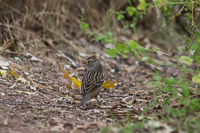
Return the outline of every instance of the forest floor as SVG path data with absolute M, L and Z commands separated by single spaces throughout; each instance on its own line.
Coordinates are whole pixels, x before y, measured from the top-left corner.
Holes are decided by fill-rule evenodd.
M 119 125 L 124 126 L 128 121 L 132 123 L 142 121 L 143 119 L 150 119 L 157 118 L 159 122 L 160 115 L 156 116 L 153 112 L 163 115 L 163 105 L 161 105 L 150 107 L 146 113 L 150 117 L 146 118 L 143 118 L 141 114 L 146 108 L 149 103 L 153 101 L 154 95 L 153 97 L 154 90 L 151 83 L 155 74 L 152 66 L 136 60 L 130 54 L 127 60 L 118 56 L 114 60 L 106 54 L 104 48 L 101 44 L 96 45 L 88 44 L 84 39 L 76 40 L 79 46 L 79 57 L 74 51 L 72 47 L 61 44 L 52 48 L 47 45 L 38 45 L 38 47 L 31 50 L 27 50 L 20 54 L 15 54 L 7 52 L 1 53 L 0 63 L 8 64 L 6 67 L 8 72 L 6 77 L 0 77 L 0 132 L 5 133 L 25 132 L 24 133 L 53 131 L 70 132 L 94 132 L 101 131 L 106 127 L 119 127 Z M 76 90 L 71 88 L 69 79 L 63 77 L 64 73 L 60 70 L 60 66 L 70 73 L 78 74 L 78 75 L 81 80 L 86 67 L 81 63 L 89 56 L 95 54 L 103 64 L 105 79 L 109 79 L 113 82 L 120 81 L 114 88 L 107 89 L 103 87 L 98 99 L 102 102 L 99 104 L 95 99 L 88 102 L 85 110 L 78 107 L 81 97 L 78 89 Z M 143 132 L 150 131 L 147 124 Z M 134 132 L 141 132 L 140 128 Z M 166 130 L 166 126 L 165 128 L 160 128 L 160 130 Z

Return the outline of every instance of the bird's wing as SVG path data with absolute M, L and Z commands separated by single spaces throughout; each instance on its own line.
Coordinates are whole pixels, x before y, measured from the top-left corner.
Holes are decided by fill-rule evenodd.
M 87 93 L 90 93 L 93 89 L 94 88 L 98 87 L 102 85 L 104 81 L 103 74 L 102 72 L 91 71 L 87 71 L 84 76 L 83 81 L 82 79 L 82 84 L 81 88 L 83 95 Z

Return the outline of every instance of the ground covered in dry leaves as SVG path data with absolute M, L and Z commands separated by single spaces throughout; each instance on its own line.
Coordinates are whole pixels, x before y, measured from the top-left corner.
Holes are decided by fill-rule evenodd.
M 8 73 L 5 77 L 1 76 L 0 81 L 0 132 L 8 133 L 9 132 L 41 132 L 45 131 L 82 132 L 93 132 L 102 131 L 107 127 L 119 127 L 119 125 L 124 126 L 129 119 L 134 125 L 134 122 L 138 122 L 143 120 L 141 113 L 146 107 L 148 103 L 152 102 L 154 89 L 151 86 L 152 77 L 156 74 L 155 73 L 150 65 L 134 60 L 134 57 L 130 55 L 129 59 L 124 59 L 118 56 L 114 60 L 106 54 L 104 48 L 101 44 L 95 45 L 90 44 L 86 45 L 83 40 L 78 40 L 80 44 L 78 54 L 72 49 L 72 47 L 60 44 L 53 48 L 42 44 L 31 50 L 27 50 L 20 54 L 15 54 L 7 52 L 1 53 L 1 64 L 7 64 L 6 69 Z M 87 56 L 95 54 L 102 62 L 104 69 L 104 73 L 106 80 L 111 79 L 111 82 L 119 81 L 120 83 L 116 85 L 114 89 L 109 89 L 103 88 L 98 98 L 101 102 L 100 106 L 95 99 L 87 103 L 87 109 L 83 110 L 78 107 L 81 97 L 78 89 L 76 90 L 71 88 L 69 80 L 64 78 L 60 66 L 71 74 L 73 73 L 81 79 L 85 69 L 83 62 Z M 151 116 L 152 112 L 157 112 L 162 111 L 162 105 L 158 105 L 157 107 L 153 107 L 145 113 L 149 114 L 149 119 L 154 118 L 159 118 L 159 116 Z M 142 131 L 146 132 L 150 131 L 147 126 Z M 139 129 L 134 132 L 141 132 Z

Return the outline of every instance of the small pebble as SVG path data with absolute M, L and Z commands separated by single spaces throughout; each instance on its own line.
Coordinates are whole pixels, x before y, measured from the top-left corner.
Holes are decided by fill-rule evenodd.
M 114 71 L 115 69 L 115 73 L 116 72 L 120 71 L 120 67 L 119 66 L 115 66 Z

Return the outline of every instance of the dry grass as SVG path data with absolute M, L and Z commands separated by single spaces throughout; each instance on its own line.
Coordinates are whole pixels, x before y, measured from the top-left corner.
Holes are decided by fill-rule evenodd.
M 86 0 L 77 1 L 71 0 L 61 0 L 57 1 L 53 0 L 44 0 L 40 1 L 34 0 L 31 1 L 23 0 L 14 1 L 10 0 L 4 0 L 0 2 L 0 28 L 1 26 L 0 35 L 0 43 L 6 45 L 8 41 L 13 40 L 17 40 L 24 43 L 25 47 L 30 47 L 30 44 L 35 45 L 39 43 L 40 44 L 50 38 L 56 42 L 62 42 L 72 47 L 77 51 L 77 47 L 70 41 L 79 36 L 80 27 L 79 26 L 81 23 L 81 14 L 84 17 L 86 22 L 89 23 L 91 29 L 96 29 L 109 30 L 116 31 L 118 25 L 116 20 L 114 14 L 108 11 L 116 10 L 120 10 L 127 2 L 126 1 L 116 0 L 105 1 L 103 0 L 96 1 Z M 84 14 L 81 13 L 84 8 Z

